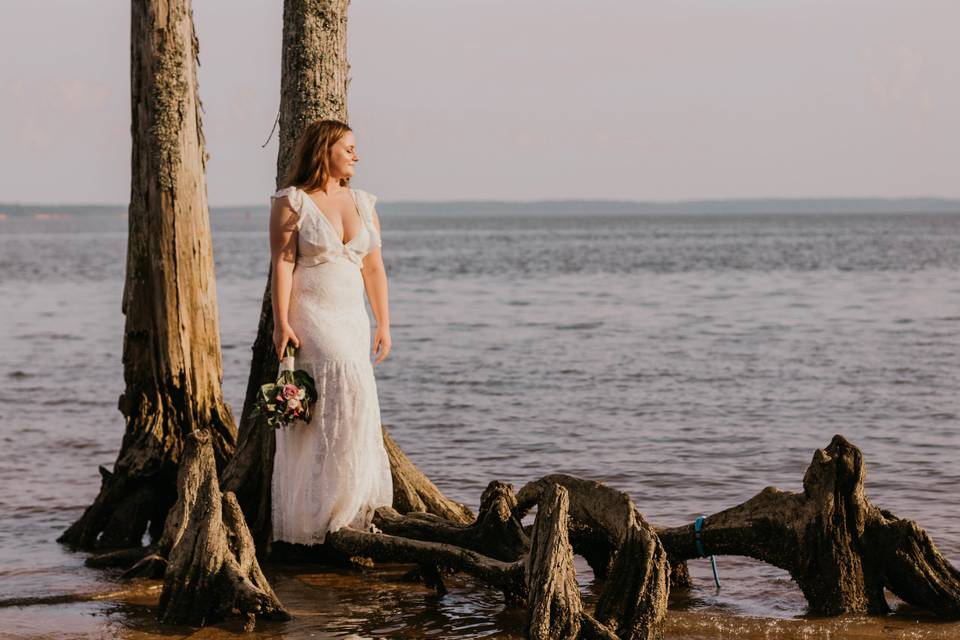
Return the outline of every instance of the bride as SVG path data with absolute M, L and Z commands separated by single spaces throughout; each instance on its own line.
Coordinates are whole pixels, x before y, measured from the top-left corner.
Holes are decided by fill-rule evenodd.
M 307 126 L 299 141 L 284 184 L 272 197 L 269 229 L 272 264 L 273 343 L 280 359 L 288 342 L 299 348 L 294 368 L 307 370 L 315 380 L 318 398 L 309 423 L 299 421 L 277 431 L 272 482 L 272 539 L 303 544 L 322 544 L 327 532 L 346 527 L 375 530 L 371 522 L 376 507 L 391 505 L 393 489 L 389 461 L 382 439 L 377 388 L 370 356 L 370 322 L 364 302 L 364 288 L 377 321 L 372 350 L 378 365 L 391 350 L 387 280 L 381 254 L 380 222 L 374 207 L 376 196 L 348 185 L 358 160 L 353 132 L 345 123 L 324 119 Z

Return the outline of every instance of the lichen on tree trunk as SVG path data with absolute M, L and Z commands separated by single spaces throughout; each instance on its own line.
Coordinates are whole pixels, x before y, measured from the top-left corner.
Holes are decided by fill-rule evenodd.
M 147 527 L 155 540 L 161 533 L 167 510 L 176 498 L 175 479 L 185 436 L 195 430 L 209 430 L 218 469 L 233 455 L 237 437 L 234 420 L 221 392 L 222 371 L 217 302 L 204 172 L 206 159 L 196 72 L 198 49 L 189 0 L 137 0 L 132 3 L 131 40 L 132 171 L 126 275 L 122 307 L 126 319 L 123 353 L 125 390 L 118 403 L 127 424 L 114 470 L 101 469 L 102 483 L 99 495 L 79 519 L 57 540 L 83 549 L 138 546 Z

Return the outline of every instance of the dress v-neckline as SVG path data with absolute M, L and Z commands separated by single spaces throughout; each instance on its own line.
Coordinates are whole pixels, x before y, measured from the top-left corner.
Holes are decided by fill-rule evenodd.
M 341 235 L 341 244 L 344 248 L 349 246 L 366 228 L 366 226 L 361 213 L 352 188 L 348 187 L 348 191 L 354 204 L 356 211 L 361 222 L 361 229 L 348 241 L 344 242 Z M 309 193 L 302 189 L 300 189 L 305 197 L 310 201 L 316 211 L 330 229 L 337 235 L 337 231 L 331 222 L 312 198 Z

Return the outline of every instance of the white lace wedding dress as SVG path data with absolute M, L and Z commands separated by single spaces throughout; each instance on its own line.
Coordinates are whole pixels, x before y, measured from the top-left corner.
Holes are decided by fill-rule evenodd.
M 371 218 L 376 197 L 359 189 L 349 189 L 363 224 L 355 236 L 344 244 L 335 229 L 307 193 L 293 186 L 277 191 L 271 199 L 286 197 L 298 215 L 298 255 L 293 273 L 288 320 L 301 345 L 294 366 L 313 375 L 319 397 L 309 423 L 299 421 L 277 430 L 272 485 L 272 539 L 304 544 L 323 544 L 327 532 L 346 526 L 361 529 L 369 527 L 375 508 L 392 504 L 393 487 L 388 457 L 382 439 L 377 388 L 371 359 L 371 327 L 364 301 L 364 288 L 361 272 L 363 256 L 383 244 Z

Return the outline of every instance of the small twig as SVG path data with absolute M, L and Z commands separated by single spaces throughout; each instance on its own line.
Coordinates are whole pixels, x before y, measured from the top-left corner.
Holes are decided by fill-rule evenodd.
M 280 118 L 280 109 L 278 108 L 277 116 L 266 141 L 264 143 L 261 148 L 265 148 L 269 142 L 279 122 Z

